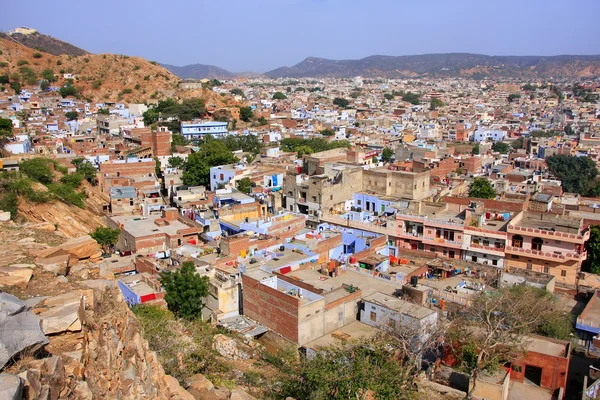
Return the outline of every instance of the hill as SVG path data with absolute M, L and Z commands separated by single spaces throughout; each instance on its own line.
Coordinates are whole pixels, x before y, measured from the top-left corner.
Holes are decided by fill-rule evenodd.
M 182 79 L 202 79 L 207 78 L 211 79 L 216 78 L 230 78 L 234 77 L 234 74 L 224 69 L 212 65 L 196 64 L 188 65 L 180 67 L 166 64 L 160 64 L 166 69 L 177 76 Z
M 71 44 L 38 32 L 27 34 L 12 32 L 9 34 L 0 34 L 0 38 L 14 41 L 32 49 L 55 55 L 62 55 L 79 56 L 88 54 L 88 52 Z
M 431 54 L 408 56 L 386 56 L 376 55 L 357 60 L 333 60 L 310 57 L 291 67 L 282 67 L 268 72 L 264 75 L 272 78 L 293 77 L 352 77 L 356 76 L 400 78 L 427 76 L 434 77 L 495 77 L 540 78 L 558 77 L 575 78 L 587 78 L 600 76 L 600 56 L 589 56 L 567 55 L 546 57 L 540 56 L 492 56 L 464 53 L 449 53 L 447 54 Z
M 178 89 L 179 78 L 158 64 L 138 57 L 110 54 L 88 54 L 81 56 L 57 56 L 35 50 L 12 41 L 0 38 L 0 75 L 9 76 L 11 80 L 18 79 L 25 88 L 38 88 L 44 71 L 53 73 L 56 81 L 51 83 L 51 87 L 59 88 L 69 81 L 64 74 L 72 74 L 73 85 L 77 90 L 78 96 L 91 102 L 120 101 L 128 103 L 145 102 L 167 98 L 187 98 L 191 96 L 203 98 L 215 108 L 234 105 L 235 102 L 231 96 L 221 96 L 210 90 L 202 89 L 187 91 Z M 10 90 L 9 85 L 4 85 L 5 90 Z

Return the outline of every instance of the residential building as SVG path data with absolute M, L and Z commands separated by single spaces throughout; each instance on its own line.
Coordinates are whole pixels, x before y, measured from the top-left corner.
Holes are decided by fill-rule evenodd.
M 200 139 L 206 135 L 210 135 L 216 137 L 228 136 L 227 122 L 211 121 L 190 121 L 188 122 L 181 122 L 181 133 L 187 140 L 196 140 Z

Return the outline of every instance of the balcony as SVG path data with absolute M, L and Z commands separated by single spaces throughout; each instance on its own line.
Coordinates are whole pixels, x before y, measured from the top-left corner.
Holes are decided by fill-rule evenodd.
M 534 258 L 542 259 L 552 261 L 556 261 L 577 260 L 575 261 L 584 260 L 587 258 L 587 252 L 580 253 L 576 252 L 567 252 L 557 253 L 541 251 L 510 246 L 506 246 L 506 254 L 512 254 L 519 255 L 530 256 Z
M 455 241 L 442 238 L 423 237 L 423 243 L 445 246 L 458 249 L 462 249 L 461 248 L 463 244 L 462 241 Z
M 505 251 L 503 247 L 486 246 L 472 243 L 471 244 L 467 244 L 464 248 L 465 249 L 481 253 L 483 253 L 487 252 L 494 255 L 504 256 Z
M 525 227 L 518 226 L 514 225 L 508 225 L 508 233 L 514 233 L 523 235 L 536 237 L 540 237 L 548 239 L 572 242 L 577 243 L 582 243 L 589 239 L 590 235 L 590 231 L 586 230 L 582 235 L 570 233 L 552 231 L 540 229 Z

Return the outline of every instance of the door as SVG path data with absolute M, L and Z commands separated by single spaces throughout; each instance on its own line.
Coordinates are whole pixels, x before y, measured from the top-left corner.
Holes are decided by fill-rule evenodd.
M 525 383 L 533 385 L 539 386 L 541 385 L 542 369 L 543 368 L 527 365 L 525 367 Z

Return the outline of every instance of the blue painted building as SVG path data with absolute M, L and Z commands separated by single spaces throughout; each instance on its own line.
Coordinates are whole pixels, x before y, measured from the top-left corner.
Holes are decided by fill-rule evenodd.
M 206 135 L 211 135 L 217 137 L 223 137 L 228 135 L 227 122 L 211 121 L 202 122 L 198 121 L 194 121 L 190 122 L 181 122 L 181 132 L 184 137 L 189 140 L 197 140 L 202 138 Z

